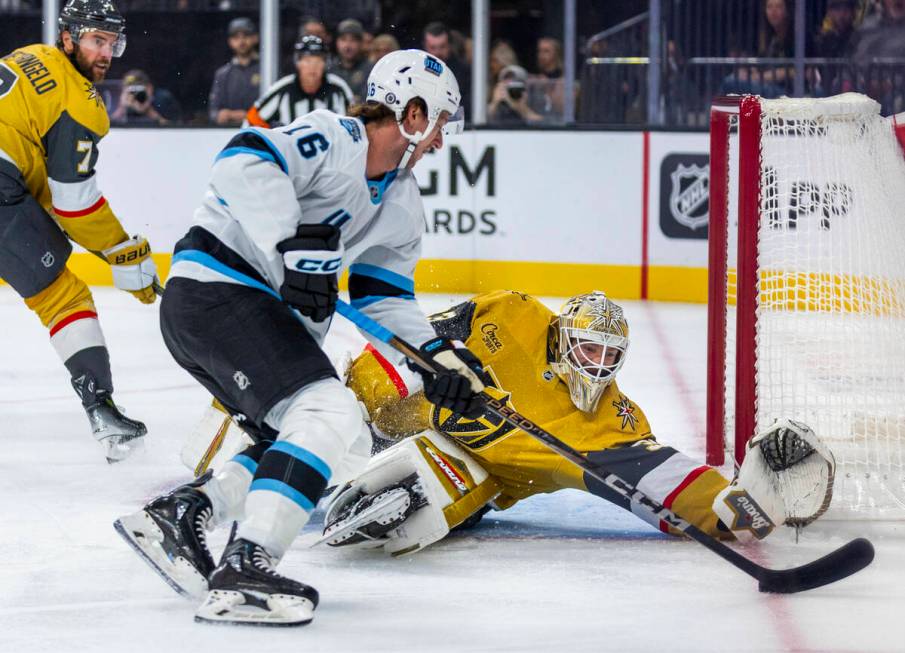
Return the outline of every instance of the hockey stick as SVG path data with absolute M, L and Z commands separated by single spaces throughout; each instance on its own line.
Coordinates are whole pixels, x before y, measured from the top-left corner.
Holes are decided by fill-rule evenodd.
M 576 450 L 486 392 L 481 392 L 487 412 L 497 416 L 531 436 L 622 496 L 643 507 L 654 516 L 695 540 L 722 558 L 758 581 L 760 592 L 792 593 L 819 587 L 850 576 L 869 565 L 874 556 L 874 548 L 866 538 L 857 538 L 819 559 L 795 568 L 780 570 L 769 569 L 757 564 L 701 530 L 601 465 L 593 462 Z M 341 300 L 337 302 L 337 311 L 361 329 L 396 349 L 425 370 L 437 372 L 437 367 L 422 357 L 418 350 L 375 321 Z

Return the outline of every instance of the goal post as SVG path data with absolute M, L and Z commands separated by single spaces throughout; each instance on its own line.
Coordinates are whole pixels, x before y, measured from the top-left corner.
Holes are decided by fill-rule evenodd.
M 828 444 L 838 460 L 833 515 L 849 517 L 905 518 L 905 163 L 896 133 L 896 121 L 879 116 L 879 104 L 862 95 L 846 94 L 832 98 L 769 100 L 750 95 L 715 99 L 711 111 L 707 411 L 707 463 L 721 466 L 729 453 L 740 464 L 749 437 L 782 416 L 808 423 Z

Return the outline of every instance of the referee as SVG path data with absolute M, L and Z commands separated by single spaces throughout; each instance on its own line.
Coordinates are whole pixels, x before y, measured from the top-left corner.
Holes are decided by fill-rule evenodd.
M 246 125 L 270 128 L 288 124 L 297 118 L 317 109 L 327 109 L 341 115 L 345 114 L 348 106 L 352 101 L 352 92 L 344 80 L 339 76 L 326 72 L 326 49 L 322 39 L 313 35 L 305 35 L 294 46 L 295 73 L 284 77 L 274 83 L 246 114 Z

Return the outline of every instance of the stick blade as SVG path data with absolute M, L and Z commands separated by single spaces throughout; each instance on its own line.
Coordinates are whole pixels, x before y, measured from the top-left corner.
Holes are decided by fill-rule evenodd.
M 857 538 L 823 557 L 799 567 L 785 570 L 766 570 L 759 577 L 759 588 L 760 592 L 781 593 L 793 593 L 821 587 L 847 577 L 866 567 L 873 561 L 875 552 L 872 543 L 864 538 Z

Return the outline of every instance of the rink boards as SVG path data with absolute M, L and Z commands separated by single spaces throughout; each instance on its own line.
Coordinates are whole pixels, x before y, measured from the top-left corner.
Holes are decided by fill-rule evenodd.
M 416 273 L 416 287 L 421 291 L 466 292 L 511 287 L 536 294 L 564 296 L 598 287 L 619 298 L 689 301 L 706 301 L 707 227 L 707 134 L 699 133 L 603 131 L 503 131 L 481 130 L 450 138 L 441 151 L 424 157 L 416 173 L 425 203 L 425 234 L 422 260 Z M 206 186 L 210 165 L 233 131 L 217 129 L 119 129 L 113 129 L 101 146 L 98 169 L 100 187 L 129 232 L 145 233 L 154 248 L 159 266 L 165 275 L 173 245 L 185 232 Z M 70 265 L 93 286 L 112 283 L 106 266 L 85 253 L 74 255 Z

